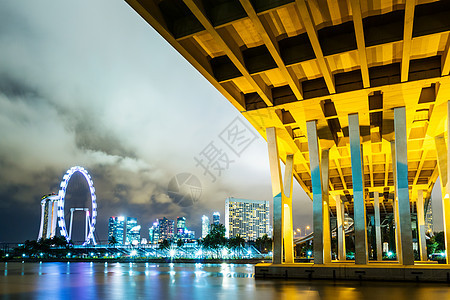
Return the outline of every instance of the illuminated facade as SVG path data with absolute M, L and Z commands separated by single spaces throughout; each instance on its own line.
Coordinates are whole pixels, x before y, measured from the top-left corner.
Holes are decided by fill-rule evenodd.
M 433 198 L 431 197 L 428 202 L 428 204 L 426 208 L 425 217 L 425 229 L 429 234 L 434 232 L 433 221 L 433 213 L 432 204 Z
M 215 225 L 219 225 L 220 223 L 220 213 L 218 212 L 214 212 L 213 215 L 213 224 Z
M 133 244 L 140 243 L 140 231 L 141 227 L 142 226 L 138 225 L 137 218 L 129 217 L 127 217 L 126 222 L 126 233 L 125 244 L 130 245 L 128 244 Z
M 210 223 L 209 218 L 205 215 L 203 215 L 202 218 L 202 238 L 204 238 L 209 234 L 210 228 Z
M 158 220 L 153 223 L 153 224 L 149 229 L 149 243 L 151 244 L 155 244 L 159 243 L 160 230 L 159 229 L 159 224 Z
M 170 240 L 174 239 L 175 235 L 175 222 L 164 217 L 163 219 L 158 219 L 159 225 L 159 240 L 160 242 L 166 239 Z
M 442 193 L 445 245 L 450 249 L 450 75 L 450 5 L 448 1 L 392 1 L 358 0 L 216 1 L 171 0 L 151 1 L 125 0 L 218 90 L 267 141 L 273 200 L 273 264 L 293 263 L 292 201 L 293 179 L 301 186 L 313 203 L 314 264 L 331 265 L 330 212 L 337 218 L 337 259 L 346 261 L 345 249 L 344 211 L 354 219 L 355 264 L 369 267 L 369 256 L 376 253 L 371 259 L 382 260 L 381 223 L 386 216 L 394 215 L 397 265 L 414 266 L 411 211 L 417 211 L 419 252 L 420 261 L 427 260 L 424 207 L 438 178 Z M 367 218 L 374 216 L 375 243 L 368 243 Z M 286 165 L 284 180 L 281 173 L 280 160 Z
M 244 239 L 253 241 L 262 236 L 269 233 L 269 201 L 238 199 L 231 197 L 225 200 L 225 217 L 226 237 L 233 237 L 239 234 Z
M 184 217 L 178 217 L 177 219 L 176 234 L 177 238 L 183 238 L 186 232 L 186 218 Z
M 109 218 L 108 229 L 108 242 L 112 242 L 111 241 L 114 236 L 116 242 L 120 245 L 123 244 L 124 239 L 124 235 L 125 217 L 121 216 L 113 216 Z
M 38 240 L 43 239 L 41 238 L 48 239 L 54 237 L 56 233 L 57 217 L 57 207 L 59 199 L 58 195 L 53 194 L 50 194 L 42 196 L 41 201 L 41 217 L 40 228 L 38 236 Z

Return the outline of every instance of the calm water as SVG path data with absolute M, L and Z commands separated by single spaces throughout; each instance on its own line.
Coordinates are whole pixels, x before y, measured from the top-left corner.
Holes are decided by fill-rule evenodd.
M 207 300 L 220 299 L 228 300 L 271 299 L 373 299 L 381 300 L 450 299 L 450 286 L 434 284 L 348 282 L 283 280 L 263 280 L 253 278 L 254 265 L 212 264 L 178 264 L 112 263 L 106 264 L 94 263 L 0 263 L 0 296 L 4 299 L 150 299 L 203 299 Z

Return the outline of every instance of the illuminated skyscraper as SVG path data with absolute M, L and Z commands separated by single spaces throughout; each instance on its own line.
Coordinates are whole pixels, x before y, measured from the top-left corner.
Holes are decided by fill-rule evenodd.
M 226 199 L 225 204 L 225 217 L 226 237 L 232 237 L 238 234 L 246 240 L 255 240 L 265 234 L 269 234 L 269 201 L 238 199 L 231 197 Z
M 116 242 L 119 244 L 123 244 L 124 234 L 124 230 L 125 218 L 122 216 L 113 216 L 109 218 L 108 233 L 108 242 L 110 242 L 114 236 Z
M 183 238 L 185 234 L 186 230 L 186 218 L 184 217 L 178 217 L 177 219 L 176 230 L 176 234 L 177 238 Z
M 137 218 L 127 217 L 126 230 L 126 244 L 133 244 L 133 241 L 138 241 L 138 244 L 140 241 L 140 230 L 141 226 L 137 224 Z
M 425 217 L 425 230 L 429 233 L 433 233 L 434 230 L 433 225 L 433 218 L 432 201 L 432 197 L 430 197 L 429 201 L 426 203 L 428 204 L 426 208 Z
M 174 231 L 175 233 L 175 222 L 164 217 L 165 218 L 161 219 L 158 220 L 159 224 L 159 229 L 160 233 L 159 237 L 159 241 L 163 241 L 165 239 L 173 239 L 175 236 Z
M 57 224 L 57 205 L 59 200 L 59 196 L 54 194 L 44 195 L 41 199 L 41 219 L 40 228 L 38 236 L 38 240 L 43 238 L 45 239 L 52 238 L 55 236 Z
M 210 230 L 210 222 L 208 217 L 204 215 L 202 217 L 202 238 L 205 238 L 208 234 Z
M 159 222 L 157 221 L 155 221 L 152 226 L 152 227 L 149 228 L 149 243 L 152 244 L 157 244 L 159 241 L 160 230 L 159 229 Z
M 213 215 L 213 224 L 216 225 L 220 224 L 220 213 L 218 212 L 214 212 Z

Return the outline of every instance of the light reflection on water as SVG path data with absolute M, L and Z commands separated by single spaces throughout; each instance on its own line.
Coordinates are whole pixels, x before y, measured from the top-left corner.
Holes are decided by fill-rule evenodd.
M 210 300 L 215 299 L 244 299 L 307 299 L 368 299 L 397 300 L 450 299 L 450 288 L 443 284 L 388 283 L 378 282 L 346 282 L 291 280 L 269 280 L 255 279 L 253 275 L 254 267 L 248 264 L 162 264 L 140 263 L 15 263 L 0 263 L 0 298 L 71 299 L 202 299 Z

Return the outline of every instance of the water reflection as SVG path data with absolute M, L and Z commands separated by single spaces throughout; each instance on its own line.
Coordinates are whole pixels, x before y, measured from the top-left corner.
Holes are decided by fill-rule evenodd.
M 116 299 L 221 299 L 279 299 L 355 299 L 409 300 L 429 298 L 434 299 L 450 299 L 450 290 L 447 285 L 379 282 L 343 282 L 287 280 L 265 280 L 255 279 L 253 275 L 254 265 L 224 264 L 168 264 L 134 263 L 127 264 L 113 263 L 20 263 L 0 263 L 0 292 L 2 298 L 71 299 L 97 299 L 101 298 Z

